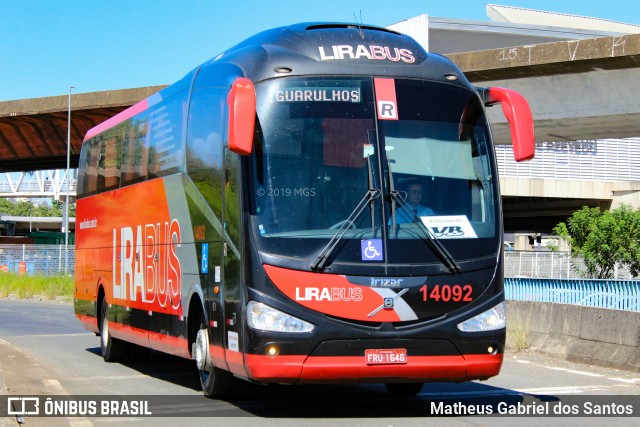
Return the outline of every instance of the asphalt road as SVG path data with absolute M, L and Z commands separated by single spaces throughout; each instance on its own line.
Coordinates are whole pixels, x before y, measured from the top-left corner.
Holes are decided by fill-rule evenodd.
M 45 426 L 57 425 L 90 426 L 139 423 L 171 426 L 210 423 L 213 416 L 217 426 L 271 425 L 286 426 L 310 425 L 390 426 L 441 425 L 539 425 L 549 419 L 536 416 L 514 418 L 503 416 L 481 417 L 475 416 L 433 417 L 433 411 L 481 409 L 490 406 L 494 412 L 524 408 L 550 415 L 545 402 L 571 410 L 573 405 L 595 404 L 596 409 L 613 403 L 623 408 L 630 403 L 640 412 L 640 374 L 568 363 L 531 352 L 507 354 L 501 375 L 487 381 L 459 384 L 439 383 L 427 384 L 416 398 L 391 398 L 382 385 L 278 386 L 259 386 L 241 382 L 237 387 L 235 395 L 225 400 L 210 400 L 201 396 L 193 362 L 153 352 L 149 361 L 123 364 L 104 363 L 100 355 L 98 338 L 83 329 L 73 315 L 71 304 L 1 299 L 0 304 L 0 372 L 4 373 L 6 389 L 3 393 L 0 379 L 0 393 L 12 396 L 39 395 L 44 397 L 53 395 L 94 396 L 139 396 L 156 399 L 161 409 L 154 414 L 172 415 L 162 418 L 138 416 L 114 418 L 46 418 L 34 417 L 23 419 L 24 425 Z M 614 422 L 618 425 L 637 425 L 638 417 L 553 417 L 553 425 L 598 426 Z

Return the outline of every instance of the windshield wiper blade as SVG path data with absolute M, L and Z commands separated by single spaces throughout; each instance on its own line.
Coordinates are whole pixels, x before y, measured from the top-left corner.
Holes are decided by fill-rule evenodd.
M 429 242 L 432 248 L 436 253 L 447 268 L 454 273 L 460 273 L 461 270 L 455 259 L 451 254 L 422 221 L 411 209 L 407 208 L 402 199 L 396 191 L 395 193 L 391 193 L 391 197 L 403 212 L 411 218 L 414 223 L 418 224 L 418 227 L 426 237 L 425 241 Z
M 364 196 L 352 211 L 346 220 L 343 220 L 341 226 L 320 253 L 314 262 L 310 266 L 312 270 L 319 270 L 323 269 L 329 257 L 336 247 L 350 226 L 351 226 L 364 210 L 367 204 L 372 205 L 375 199 L 380 196 L 380 190 L 372 188 L 369 188 Z
M 396 210 L 398 206 L 413 222 L 418 224 L 418 227 L 426 237 L 426 240 L 434 251 L 439 257 L 445 266 L 453 273 L 460 273 L 461 270 L 455 259 L 451 254 L 422 221 L 413 210 L 409 209 L 400 195 L 395 189 L 391 168 L 390 160 L 387 157 L 387 168 L 389 184 L 389 200 L 391 204 L 392 226 L 392 230 L 396 231 Z
M 371 218 L 372 234 L 375 234 L 375 207 L 374 200 L 380 196 L 380 190 L 374 188 L 374 181 L 371 163 L 370 156 L 367 156 L 368 176 L 368 191 L 352 211 L 346 220 L 342 221 L 341 226 L 321 252 L 316 259 L 310 266 L 312 270 L 316 270 L 323 269 L 330 255 L 337 246 L 349 227 L 354 224 L 354 222 L 362 212 L 364 210 L 365 204 L 369 204 Z
M 370 156 L 367 156 L 368 176 L 368 187 L 369 191 L 374 190 L 374 181 L 372 169 Z M 369 202 L 371 222 L 372 236 L 375 234 L 375 205 L 373 201 L 374 198 L 370 198 Z M 380 194 L 380 192 L 377 193 Z
M 393 177 L 392 172 L 390 159 L 387 156 L 387 171 L 388 177 L 389 197 L 389 201 L 391 205 L 391 231 L 394 232 L 396 231 L 396 200 L 400 198 L 397 191 L 395 190 L 395 186 Z

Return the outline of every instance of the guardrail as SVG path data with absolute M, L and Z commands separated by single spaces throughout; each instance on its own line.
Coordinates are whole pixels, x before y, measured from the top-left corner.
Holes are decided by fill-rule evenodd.
M 545 302 L 576 305 L 619 310 L 640 311 L 640 281 L 624 280 L 561 279 L 524 278 L 505 278 L 505 296 L 506 300 Z

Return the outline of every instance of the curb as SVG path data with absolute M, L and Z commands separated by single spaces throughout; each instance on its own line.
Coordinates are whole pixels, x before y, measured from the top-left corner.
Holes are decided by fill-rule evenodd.
M 20 425 L 15 417 L 8 416 L 6 417 L 0 417 L 0 427 L 15 427 Z M 2 363 L 0 361 L 0 396 L 8 396 L 8 391 L 5 380 L 4 372 L 2 367 Z

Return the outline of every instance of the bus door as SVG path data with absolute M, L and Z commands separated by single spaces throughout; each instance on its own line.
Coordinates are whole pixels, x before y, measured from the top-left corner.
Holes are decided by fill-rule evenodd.
M 242 316 L 243 299 L 244 292 L 241 284 L 240 235 L 241 220 L 240 175 L 239 169 L 240 165 L 238 155 L 225 148 L 224 162 L 225 166 L 223 193 L 223 217 L 224 239 L 222 273 L 222 285 L 224 296 L 225 338 L 226 342 L 225 355 L 230 371 L 241 376 L 247 376 L 244 364 L 242 340 L 243 323 Z
M 205 301 L 205 307 L 208 324 L 211 354 L 212 362 L 214 366 L 222 369 L 228 369 L 225 361 L 224 352 L 224 332 L 225 328 L 224 323 L 224 309 L 223 300 L 224 290 L 221 279 L 222 275 L 223 245 L 219 235 L 215 235 L 214 239 L 208 239 L 206 243 L 202 243 L 200 248 L 201 270 L 200 279 Z

